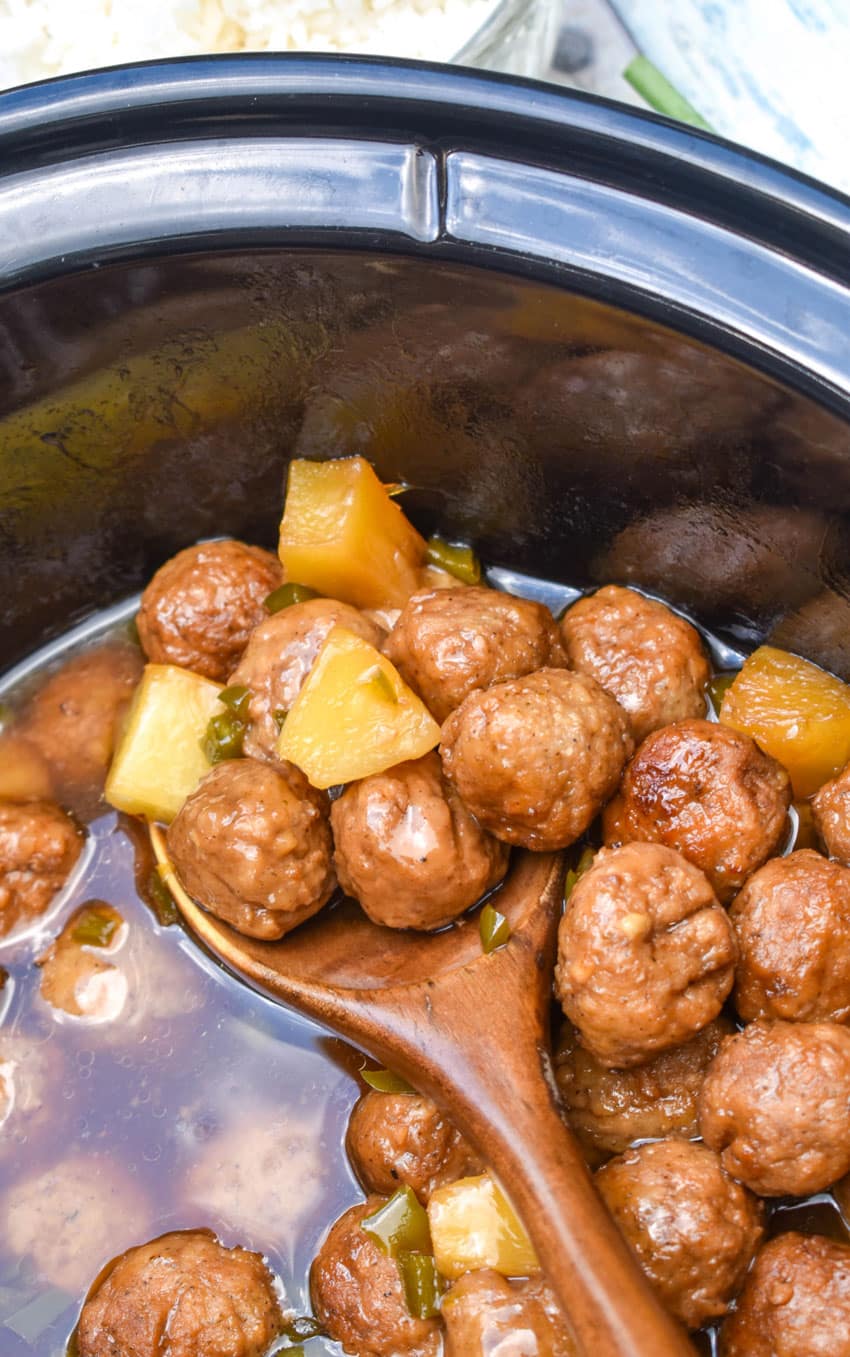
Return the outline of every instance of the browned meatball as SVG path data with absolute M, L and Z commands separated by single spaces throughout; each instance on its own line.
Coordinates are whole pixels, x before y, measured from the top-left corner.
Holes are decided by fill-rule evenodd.
M 562 618 L 561 633 L 570 668 L 593 677 L 616 699 L 628 714 L 634 739 L 639 742 L 654 731 L 673 722 L 706 714 L 705 688 L 711 673 L 698 631 L 668 608 L 630 589 L 610 585 L 575 603 Z
M 408 1311 L 397 1263 L 380 1249 L 360 1226 L 361 1221 L 380 1207 L 386 1198 L 371 1195 L 365 1203 L 350 1208 L 333 1226 L 313 1263 L 310 1275 L 311 1295 L 316 1316 L 330 1337 L 341 1344 L 343 1351 L 356 1357 L 436 1357 L 442 1347 L 439 1320 L 414 1318 Z
M 609 1070 L 579 1044 L 573 1025 L 565 1023 L 555 1054 L 555 1076 L 569 1123 L 592 1167 L 612 1154 L 620 1154 L 635 1142 L 675 1135 L 690 1139 L 697 1136 L 697 1098 L 708 1066 L 718 1051 L 722 1038 L 735 1030 L 731 1021 L 721 1015 L 685 1044 L 660 1053 L 647 1063 L 628 1070 Z
M 125 1252 L 99 1280 L 82 1309 L 77 1334 L 78 1357 L 115 1357 L 119 1353 L 140 1357 L 263 1357 L 283 1326 L 273 1278 L 260 1255 L 238 1247 L 226 1249 L 210 1230 L 190 1230 L 168 1234 Z
M 23 1161 L 0 1202 L 4 1250 L 9 1255 L 29 1259 L 33 1271 L 40 1279 L 73 1295 L 81 1293 L 116 1250 L 126 1248 L 139 1231 L 147 1231 L 151 1209 L 137 1177 L 111 1157 L 98 1151 L 90 1141 L 68 1158 L 58 1160 L 54 1152 L 45 1168 L 41 1165 L 27 1176 Z
M 850 870 L 807 848 L 768 862 L 748 880 L 729 912 L 738 938 L 740 957 L 736 975 L 735 1004 L 744 1020 L 762 1017 L 809 1021 L 826 1020 L 845 1022 L 850 1016 Z
M 276 768 L 248 759 L 221 762 L 204 779 L 188 799 L 169 828 L 167 838 L 170 855 L 185 888 L 214 914 L 248 935 L 266 939 L 277 939 L 322 908 L 336 885 L 331 861 L 332 843 L 325 799 L 311 788 L 302 774 L 290 764 Z
M 664 1050 L 684 1043 L 717 1016 L 732 986 L 737 952 L 733 930 L 706 877 L 680 854 L 659 844 L 634 843 L 612 850 L 600 850 L 592 866 L 575 884 L 559 927 L 556 994 L 585 1047 L 606 1067 L 637 1066 Z
M 678 850 L 705 872 L 721 902 L 729 901 L 747 877 L 777 851 L 787 830 L 787 811 L 792 795 L 787 771 L 744 734 L 706 720 L 689 720 L 674 724 L 652 734 L 642 743 L 625 772 L 620 795 L 607 809 L 604 822 L 605 842 L 654 841 Z
M 45 912 L 56 894 L 64 885 L 82 850 L 82 836 L 68 816 L 52 803 L 34 801 L 25 803 L 0 802 L 0 937 L 5 936 L 19 925 L 26 925 Z
M 850 1357 L 850 1246 L 819 1236 L 789 1232 L 770 1240 L 761 1250 L 748 1277 L 734 1313 L 726 1321 L 721 1332 L 720 1349 L 722 1357 Z
M 578 839 L 616 788 L 625 762 L 633 748 L 626 717 L 619 705 L 591 678 L 560 669 L 547 668 L 468 696 L 443 725 L 441 751 L 444 770 L 473 814 L 487 830 L 504 841 L 540 851 L 559 849 Z
M 375 922 L 397 928 L 435 929 L 450 923 L 502 879 L 507 869 L 509 849 L 481 828 L 444 776 L 436 751 L 417 760 L 406 762 L 349 786 L 331 808 L 336 866 L 341 887 L 359 901 L 366 914 Z
M 719 1157 L 703 1145 L 676 1138 L 643 1144 L 610 1161 L 596 1173 L 596 1185 L 665 1308 L 693 1330 L 726 1313 L 728 1305 L 740 1287 L 764 1233 L 762 1204 L 723 1171 Z
M 564 1319 L 549 1289 L 542 1280 L 509 1281 L 496 1272 L 488 1269 L 468 1273 L 455 1282 L 443 1298 L 441 1312 L 446 1328 L 445 1357 L 489 1357 L 503 1352 L 506 1357 L 574 1357 L 577 1351 Z
M 812 808 L 816 827 L 830 856 L 837 859 L 846 866 L 850 867 L 850 762 L 836 777 L 824 784 L 812 799 Z
M 483 1165 L 467 1141 L 429 1098 L 415 1094 L 373 1092 L 369 1091 L 355 1106 L 348 1127 L 346 1147 L 356 1173 L 367 1191 L 389 1196 L 403 1184 L 410 1186 L 424 1204 L 437 1187 L 464 1176 L 481 1173 Z
M 440 723 L 445 720 L 471 692 L 526 675 L 545 667 L 561 667 L 565 662 L 556 624 L 549 610 L 541 604 L 484 587 L 433 589 L 412 595 L 386 641 L 384 651 Z
M 824 1189 L 850 1170 L 850 1032 L 836 1024 L 769 1022 L 758 1020 L 725 1041 L 708 1071 L 699 1098 L 699 1130 L 706 1144 L 719 1153 L 725 1170 L 763 1196 L 804 1195 Z
M 30 744 L 36 747 L 50 766 L 60 794 L 75 808 L 86 808 L 99 797 L 113 753 L 120 720 L 142 672 L 142 660 L 137 648 L 128 644 L 112 643 L 79 653 L 57 670 L 34 696 L 23 713 L 18 729 Z
M 249 711 L 251 724 L 244 743 L 245 753 L 256 758 L 275 759 L 280 730 L 274 714 L 289 711 L 329 633 L 336 626 L 342 626 L 376 647 L 380 645 L 383 635 L 382 630 L 355 608 L 334 600 L 320 598 L 289 606 L 261 623 L 252 634 L 239 664 L 232 674 L 232 684 L 246 686 L 251 692 Z
M 271 552 L 230 539 L 195 544 L 175 555 L 156 572 L 142 595 L 137 624 L 142 646 L 150 662 L 176 664 L 219 682 L 226 682 L 245 648 L 252 630 L 268 616 L 263 600 L 281 584 L 282 573 L 279 561 Z

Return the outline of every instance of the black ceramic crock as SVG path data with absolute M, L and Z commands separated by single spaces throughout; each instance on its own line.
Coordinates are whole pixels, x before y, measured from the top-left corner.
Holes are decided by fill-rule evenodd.
M 698 132 L 594 99 L 467 71 L 351 58 L 230 57 L 123 68 L 20 89 L 0 98 L 0 669 L 84 615 L 136 590 L 160 561 L 199 536 L 224 533 L 273 542 L 287 459 L 364 452 L 387 478 L 412 484 L 406 506 L 421 526 L 470 539 L 489 562 L 584 587 L 609 578 L 639 583 L 666 596 L 741 647 L 770 635 L 850 676 L 850 203 L 809 181 Z

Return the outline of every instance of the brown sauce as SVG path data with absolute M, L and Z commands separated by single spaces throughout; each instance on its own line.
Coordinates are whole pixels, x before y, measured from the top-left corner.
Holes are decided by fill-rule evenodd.
M 331 1222 L 362 1195 L 347 1164 L 343 1147 L 348 1117 L 361 1088 L 356 1076 L 363 1057 L 315 1026 L 244 987 L 201 951 L 177 924 L 161 925 L 148 889 L 151 863 L 145 837 L 126 818 L 107 811 L 89 818 L 87 849 L 67 889 L 34 931 L 0 947 L 0 1033 L 20 1040 L 21 1064 L 13 1072 L 17 1098 L 0 1129 L 0 1203 L 30 1180 L 53 1173 L 32 1193 L 28 1218 L 20 1206 L 0 1227 L 0 1354 L 4 1357 L 63 1357 L 86 1292 L 100 1269 L 125 1248 L 177 1228 L 212 1227 L 226 1244 L 240 1244 L 265 1252 L 296 1314 L 309 1314 L 308 1268 Z M 95 901 L 116 911 L 122 922 L 102 960 L 120 972 L 109 1002 L 76 1017 L 45 999 L 42 969 L 34 964 L 81 907 Z M 847 1241 L 847 1229 L 833 1197 L 823 1193 L 808 1201 L 778 1202 L 771 1207 L 770 1230 L 803 1229 Z M 3 703 L 20 708 L 55 665 L 56 646 L 29 664 L 25 678 L 2 693 Z M 576 591 L 494 574 L 493 581 L 543 599 L 557 613 Z M 126 628 L 129 606 L 81 629 L 85 645 Z M 707 637 L 717 671 L 731 669 L 741 658 Z M 339 1345 L 317 1337 L 305 1345 L 309 1357 L 340 1353 Z M 98 1191 L 105 1182 L 111 1188 L 103 1206 L 86 1198 L 87 1184 Z M 716 1335 L 709 1331 L 695 1337 L 699 1351 L 714 1352 Z

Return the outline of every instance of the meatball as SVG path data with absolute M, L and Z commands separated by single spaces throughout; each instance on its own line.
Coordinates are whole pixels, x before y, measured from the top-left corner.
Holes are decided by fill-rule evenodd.
M 307 1221 L 318 1215 L 333 1161 L 331 1148 L 324 1139 L 320 1117 L 312 1111 L 301 1111 L 251 1099 L 251 1089 L 259 1076 L 273 1083 L 291 1078 L 292 1050 L 290 1046 L 285 1067 L 268 1051 L 264 1069 L 258 1077 L 256 1070 L 227 1083 L 224 1094 L 216 1089 L 217 1110 L 206 1097 L 200 1110 L 200 1143 L 192 1137 L 193 1109 L 181 1109 L 183 1130 L 188 1130 L 190 1159 L 182 1181 L 185 1208 L 193 1218 L 209 1219 L 237 1232 L 254 1247 L 294 1251 Z M 219 1117 L 225 1124 L 218 1130 Z
M 697 630 L 665 606 L 632 590 L 612 585 L 574 603 L 561 621 L 561 634 L 570 668 L 593 678 L 619 702 L 628 715 L 636 743 L 655 730 L 677 721 L 706 714 L 705 690 L 711 671 Z
M 817 830 L 830 856 L 837 859 L 846 866 L 850 867 L 850 762 L 841 771 L 837 776 L 823 785 L 812 799 L 812 809 Z
M 53 674 L 33 697 L 24 711 L 18 729 L 19 733 L 40 752 L 51 769 L 62 798 L 76 810 L 87 812 L 99 799 L 113 752 L 120 721 L 142 672 L 142 660 L 137 648 L 128 644 L 111 643 L 77 654 Z
M 278 939 L 323 907 L 336 885 L 331 862 L 332 844 L 325 800 L 292 765 L 273 767 L 248 759 L 220 762 L 203 780 L 186 801 L 167 832 L 168 850 L 184 887 L 210 911 L 247 935 L 265 939 Z
M 598 852 L 591 868 L 575 884 L 559 927 L 555 988 L 565 1013 L 577 1029 L 581 1043 L 606 1067 L 628 1067 L 643 1063 L 661 1051 L 683 1044 L 716 1017 L 732 987 L 737 953 L 733 930 L 706 877 L 680 854 L 659 844 L 637 843 Z
M 57 893 L 65 884 L 82 851 L 83 837 L 68 816 L 53 803 L 33 801 L 21 804 L 0 802 L 0 939 L 20 925 L 25 926 L 46 912 Z
M 432 752 L 417 760 L 406 762 L 350 785 L 331 807 L 331 822 L 335 846 L 335 863 L 341 887 L 358 901 L 373 922 L 397 928 L 435 929 L 450 923 L 505 877 L 510 849 L 482 829 L 443 775 L 438 754 Z
M 681 852 L 707 875 L 720 901 L 729 901 L 747 877 L 777 851 L 787 830 L 787 812 L 792 796 L 787 772 L 748 736 L 707 720 L 688 720 L 674 724 L 652 734 L 643 742 L 625 772 L 620 795 L 606 810 L 604 826 L 606 844 L 638 841 L 662 843 Z
M 12 729 L 0 732 L 0 801 L 10 801 L 51 800 L 54 794 L 53 780 L 48 762 L 35 745 Z
M 265 598 L 281 584 L 282 572 L 278 559 L 270 552 L 230 539 L 201 543 L 179 552 L 157 571 L 143 593 L 137 623 L 140 640 L 149 662 L 176 664 L 218 682 L 226 682 L 245 649 L 251 633 L 268 615 L 264 607 Z
M 4 1247 L 12 1254 L 30 1258 L 40 1278 L 72 1294 L 82 1292 L 103 1265 L 149 1226 L 149 1207 L 138 1185 L 112 1161 L 88 1150 L 70 1157 L 51 1168 L 14 1181 L 0 1204 L 0 1217 L 4 1222 Z
M 413 1094 L 370 1091 L 355 1105 L 348 1127 L 346 1147 L 355 1171 L 366 1190 L 389 1196 L 402 1184 L 409 1185 L 424 1204 L 436 1188 L 464 1176 L 481 1173 L 483 1165 L 467 1141 L 429 1098 Z
M 850 1357 L 850 1246 L 820 1236 L 788 1232 L 770 1240 L 760 1251 L 735 1309 L 721 1330 L 720 1349 L 722 1357 Z
M 169 1234 L 125 1252 L 96 1284 L 83 1307 L 77 1331 L 78 1357 L 115 1357 L 116 1353 L 132 1353 L 132 1357 L 255 1357 L 263 1357 L 284 1323 L 272 1276 L 260 1254 L 223 1246 L 210 1230 L 188 1230 Z
M 545 667 L 562 667 L 565 663 L 557 627 L 549 610 L 542 604 L 483 587 L 426 590 L 411 596 L 383 647 L 386 654 L 440 723 L 472 692 L 524 676 Z
M 468 1273 L 455 1282 L 443 1298 L 441 1312 L 446 1328 L 445 1357 L 489 1357 L 503 1352 L 506 1357 L 575 1357 L 576 1348 L 560 1310 L 545 1283 L 537 1279 L 510 1282 L 494 1271 L 488 1269 Z
M 354 607 L 334 600 L 319 598 L 289 606 L 265 620 L 253 632 L 238 667 L 233 672 L 231 682 L 250 689 L 249 715 L 251 724 L 244 740 L 244 752 L 254 758 L 275 760 L 280 730 L 274 714 L 288 711 L 298 694 L 319 652 L 332 629 L 340 625 L 378 648 L 383 637 L 383 631 Z
M 619 706 L 593 679 L 561 669 L 548 668 L 468 696 L 443 726 L 441 752 L 444 770 L 473 814 L 487 830 L 504 841 L 541 851 L 559 849 L 577 840 L 615 790 L 632 747 L 626 715 Z
M 46 1037 L 27 1034 L 14 1030 L 0 1029 L 0 1155 L 32 1153 L 35 1139 L 44 1132 L 55 1131 L 63 1113 L 57 1108 L 51 1095 L 61 1084 L 64 1072 L 63 1060 L 58 1044 Z
M 721 1015 L 685 1044 L 660 1053 L 647 1063 L 628 1070 L 609 1070 L 579 1044 L 573 1025 L 566 1022 L 555 1054 L 555 1076 L 569 1123 L 591 1165 L 595 1166 L 610 1155 L 621 1153 L 635 1142 L 675 1135 L 689 1139 L 697 1137 L 697 1098 L 707 1069 L 718 1050 L 723 1037 L 734 1031 L 732 1022 Z
M 708 1071 L 699 1098 L 699 1129 L 705 1143 L 720 1154 L 724 1169 L 762 1196 L 804 1195 L 825 1189 L 850 1169 L 850 1032 L 836 1024 L 769 1022 L 758 1020 L 725 1041 Z
M 383 1205 L 385 1198 L 371 1195 L 365 1203 L 349 1208 L 332 1227 L 312 1265 L 310 1279 L 314 1312 L 328 1335 L 341 1344 L 343 1351 L 356 1357 L 437 1357 L 442 1347 L 439 1320 L 414 1318 L 408 1311 L 397 1263 L 379 1248 L 360 1226 L 362 1220 Z
M 735 1002 L 740 1016 L 746 1020 L 762 1017 L 790 1020 L 845 1022 L 850 1016 L 850 870 L 807 848 L 768 862 L 748 880 L 731 907 L 730 915 L 738 938 L 740 957 L 736 975 Z
M 697 1143 L 676 1138 L 643 1144 L 608 1163 L 596 1173 L 596 1186 L 665 1308 L 693 1330 L 725 1314 L 730 1302 L 740 1287 L 764 1234 L 762 1203 L 724 1172 L 717 1154 Z

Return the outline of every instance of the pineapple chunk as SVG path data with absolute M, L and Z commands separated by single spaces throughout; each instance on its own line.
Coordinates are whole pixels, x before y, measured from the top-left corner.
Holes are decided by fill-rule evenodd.
M 342 627 L 332 629 L 287 717 L 278 744 L 278 754 L 301 768 L 313 786 L 322 789 L 371 776 L 405 760 L 417 759 L 439 744 L 440 728 L 420 700 L 403 681 L 394 666 L 370 644 Z
M 773 646 L 761 646 L 747 660 L 724 696 L 719 719 L 723 724 L 750 735 L 760 747 L 784 765 L 791 778 L 795 795 L 800 799 L 810 796 L 850 760 L 850 686 L 810 662 Z
M 206 730 L 211 717 L 221 710 L 219 700 L 220 686 L 192 672 L 173 665 L 148 664 L 134 696 L 105 786 L 105 800 L 117 809 L 169 824 L 211 765 L 202 747 Z
M 433 1250 L 438 1270 L 444 1276 L 453 1280 L 470 1271 L 491 1268 L 506 1276 L 524 1276 L 540 1268 L 536 1253 L 512 1206 L 496 1182 L 487 1173 L 480 1176 L 463 1178 L 435 1190 L 431 1195 L 427 1207 Z
M 304 584 L 323 594 L 363 608 L 401 607 L 420 586 L 420 571 L 426 556 L 426 544 L 385 489 L 368 462 L 360 456 L 323 462 L 295 460 L 290 464 L 287 493 L 280 531 L 279 553 L 286 579 Z

